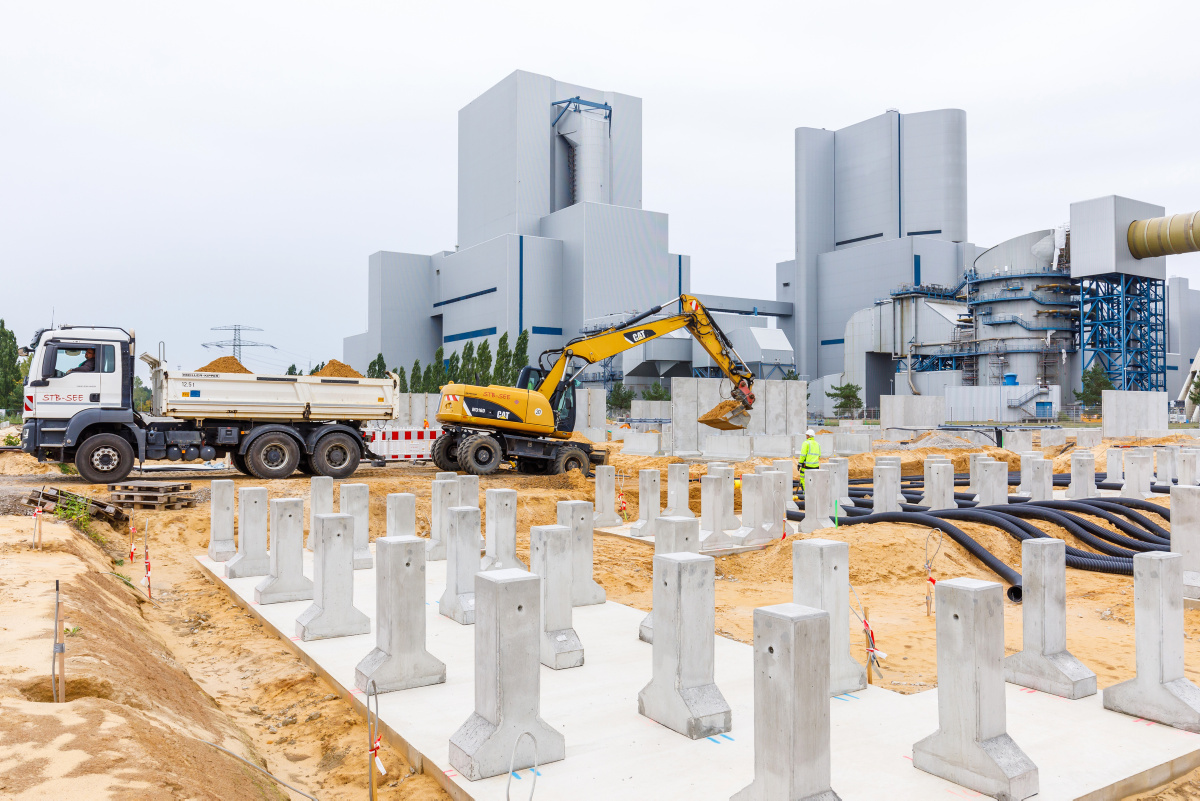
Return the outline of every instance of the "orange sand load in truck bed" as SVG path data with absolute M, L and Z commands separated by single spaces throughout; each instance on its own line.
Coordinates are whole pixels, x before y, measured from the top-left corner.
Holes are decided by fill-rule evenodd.
M 244 366 L 234 356 L 222 356 L 195 371 L 196 372 L 215 373 L 231 373 L 252 374 L 252 372 Z
M 335 359 L 332 359 L 321 369 L 312 374 L 323 377 L 363 378 L 364 376 L 349 366 Z

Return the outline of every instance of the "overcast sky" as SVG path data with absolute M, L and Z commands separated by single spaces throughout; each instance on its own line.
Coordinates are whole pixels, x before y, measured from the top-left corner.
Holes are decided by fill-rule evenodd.
M 0 23 L 0 313 L 23 345 L 35 329 L 55 322 L 133 326 L 145 351 L 165 340 L 170 364 L 194 369 L 217 355 L 200 344 L 226 335 L 209 328 L 236 322 L 266 329 L 251 336 L 280 350 L 247 349 L 245 363 L 260 373 L 342 356 L 342 337 L 365 330 L 366 258 L 379 249 L 431 254 L 456 244 L 456 111 L 516 68 L 643 98 L 644 208 L 669 214 L 670 249 L 691 255 L 695 291 L 773 297 L 774 264 L 794 255 L 794 128 L 839 128 L 895 107 L 907 113 L 949 106 L 967 110 L 970 238 L 982 246 L 1067 221 L 1071 201 L 1118 193 L 1184 212 L 1200 208 L 1198 3 L 1135 3 L 581 3 L 17 2 L 1 0 Z M 1168 258 L 1168 271 L 1200 283 L 1200 256 Z

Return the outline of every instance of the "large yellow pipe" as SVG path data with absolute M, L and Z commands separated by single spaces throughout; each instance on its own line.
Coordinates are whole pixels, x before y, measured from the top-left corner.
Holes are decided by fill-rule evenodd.
M 1137 259 L 1181 254 L 1200 251 L 1200 211 L 1191 213 L 1179 214 L 1143 220 L 1137 220 L 1131 223 L 1127 232 L 1127 241 L 1130 252 Z

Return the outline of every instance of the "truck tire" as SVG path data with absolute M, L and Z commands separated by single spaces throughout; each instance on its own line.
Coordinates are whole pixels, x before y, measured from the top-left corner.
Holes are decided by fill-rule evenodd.
M 250 444 L 245 454 L 245 461 L 251 475 L 262 480 L 280 479 L 289 477 L 296 469 L 300 456 L 300 449 L 296 442 L 287 434 L 279 431 L 273 431 L 255 438 Z
M 235 451 L 230 453 L 230 460 L 233 466 L 236 470 L 244 475 L 250 476 L 251 474 L 247 465 L 245 455 Z
M 340 479 L 346 478 L 355 472 L 361 460 L 361 449 L 351 436 L 343 432 L 334 432 L 324 435 L 318 442 L 310 459 L 312 469 L 315 474 Z
M 564 474 L 572 470 L 578 470 L 586 477 L 588 473 L 589 460 L 587 455 L 582 449 L 572 446 L 560 448 L 553 462 L 552 474 Z
M 116 434 L 106 433 L 89 437 L 76 451 L 75 464 L 79 473 L 88 483 L 101 484 L 122 481 L 128 476 L 134 465 L 134 457 L 133 448 L 127 440 Z
M 457 456 L 458 437 L 448 434 L 442 434 L 435 439 L 431 452 L 431 457 L 435 464 L 440 470 L 457 472 L 460 468 Z
M 479 476 L 490 475 L 498 470 L 503 458 L 502 449 L 498 441 L 492 436 L 485 434 L 476 434 L 463 439 L 459 445 L 457 452 L 459 465 L 468 473 Z

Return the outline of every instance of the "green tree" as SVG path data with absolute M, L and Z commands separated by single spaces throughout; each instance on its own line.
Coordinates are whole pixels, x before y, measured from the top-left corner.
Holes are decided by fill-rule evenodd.
M 447 384 L 454 383 L 461 383 L 463 377 L 460 365 L 460 355 L 457 351 L 450 356 L 446 370 L 446 374 L 445 378 Z
M 408 393 L 409 391 L 405 370 L 402 366 L 398 368 L 393 368 L 392 372 L 397 375 L 397 391 L 400 393 Z
M 379 353 L 375 359 L 368 365 L 367 373 L 366 377 L 375 379 L 384 378 L 386 373 L 386 363 L 382 353 Z
M 782 379 L 786 381 L 792 380 L 793 381 L 799 381 L 799 376 L 794 369 L 789 369 L 785 374 Z
M 310 371 L 309 375 L 314 375 L 324 368 L 326 364 L 325 362 L 321 362 Z
M 0 407 L 10 412 L 23 408 L 22 392 L 23 388 L 23 383 L 15 334 L 12 330 L 6 328 L 4 320 L 0 318 Z
M 152 392 L 149 388 L 145 386 L 139 376 L 134 377 L 132 398 L 135 411 L 142 412 L 148 412 L 151 410 Z
M 642 399 L 650 401 L 669 401 L 671 398 L 669 390 L 663 387 L 657 379 L 650 387 L 642 391 Z
M 476 384 L 475 376 L 476 370 L 476 352 L 474 343 L 469 341 L 463 346 L 462 359 L 460 365 L 460 375 L 462 379 L 462 383 L 471 384 Z
M 284 375 L 293 376 L 300 374 L 295 364 L 291 364 Z
M 826 396 L 836 400 L 835 409 L 840 412 L 853 411 L 864 406 L 859 394 L 861 387 L 851 383 L 838 386 L 833 386 Z
M 529 344 L 529 333 L 527 328 L 520 332 L 515 345 L 512 358 L 510 372 L 511 380 L 507 383 L 511 385 L 515 383 L 520 371 L 529 364 L 528 348 Z
M 431 386 L 427 384 L 426 391 L 430 393 L 440 392 L 445 383 L 446 369 L 446 362 L 444 354 L 444 348 L 440 345 L 435 352 L 433 365 L 433 382 Z
M 478 376 L 477 381 L 479 386 L 486 386 L 492 383 L 492 356 L 489 342 L 485 339 L 480 344 L 476 353 L 475 364 L 476 372 Z
M 417 359 L 414 361 L 410 375 L 410 387 L 409 391 L 412 393 L 423 393 L 424 389 L 423 376 L 420 361 Z
M 613 387 L 608 396 L 608 406 L 615 409 L 627 410 L 631 408 L 632 401 L 635 396 L 634 391 L 625 387 L 623 383 L 616 383 Z
M 422 379 L 422 392 L 430 394 L 439 391 L 440 387 L 436 384 L 436 379 L 432 364 L 427 364 L 424 368 Z
M 515 381 L 515 376 L 510 375 L 511 371 L 512 355 L 509 345 L 507 332 L 505 332 L 498 341 L 493 374 L 493 383 L 505 386 L 511 386 Z
M 1101 404 L 1103 391 L 1116 389 L 1098 360 L 1094 361 L 1092 367 L 1082 373 L 1082 391 L 1073 391 L 1076 400 L 1084 406 L 1096 406 Z

